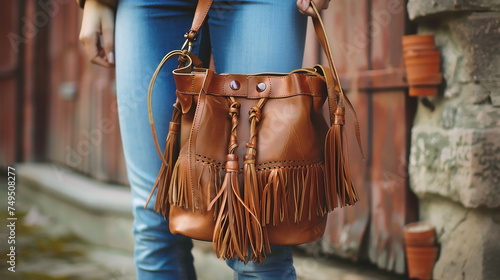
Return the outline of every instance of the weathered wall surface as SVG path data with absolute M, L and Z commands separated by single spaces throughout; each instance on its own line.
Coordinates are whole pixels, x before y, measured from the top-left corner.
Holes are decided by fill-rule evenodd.
M 412 131 L 412 139 L 409 169 L 411 189 L 420 197 L 421 220 L 431 221 L 436 227 L 441 247 L 441 254 L 434 270 L 434 279 L 497 279 L 500 271 L 500 144 L 500 0 L 467 0 L 409 0 L 408 7 L 410 18 L 418 23 L 418 33 L 435 34 L 437 48 L 442 51 L 444 82 L 439 96 L 430 99 L 434 109 L 420 104 Z

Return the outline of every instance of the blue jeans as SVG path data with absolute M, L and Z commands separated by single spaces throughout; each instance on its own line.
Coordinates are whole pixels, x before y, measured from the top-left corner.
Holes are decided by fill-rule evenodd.
M 147 90 L 151 76 L 160 60 L 168 51 L 180 48 L 185 40 L 183 36 L 190 28 L 197 0 L 120 0 L 117 8 L 115 37 L 117 93 L 121 134 L 129 180 L 131 186 L 134 221 L 135 257 L 138 280 L 163 279 L 196 279 L 191 252 L 192 242 L 188 237 L 171 234 L 164 218 L 153 210 L 155 196 L 147 209 L 143 209 L 161 165 L 154 146 L 147 115 Z M 306 17 L 299 13 L 294 0 L 257 0 L 219 1 L 215 0 L 209 14 L 208 27 L 203 30 L 193 50 L 205 63 L 209 61 L 211 44 L 216 73 L 288 72 L 301 67 L 303 54 L 306 28 Z M 246 265 L 239 261 L 226 261 L 234 271 L 237 279 L 296 279 L 290 247 L 272 246 L 272 252 L 262 264 L 250 263 Z M 175 96 L 175 87 L 171 72 L 176 66 L 176 61 L 171 61 L 158 77 L 153 98 L 153 108 L 159 141 L 165 141 Z

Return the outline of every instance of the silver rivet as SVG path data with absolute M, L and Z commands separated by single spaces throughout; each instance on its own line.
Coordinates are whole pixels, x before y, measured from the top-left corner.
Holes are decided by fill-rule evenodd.
M 262 82 L 258 84 L 257 83 L 256 89 L 258 92 L 262 92 L 265 91 L 266 87 L 266 84 Z
M 234 80 L 230 82 L 230 88 L 234 90 L 236 90 L 240 89 L 240 83 L 237 81 Z

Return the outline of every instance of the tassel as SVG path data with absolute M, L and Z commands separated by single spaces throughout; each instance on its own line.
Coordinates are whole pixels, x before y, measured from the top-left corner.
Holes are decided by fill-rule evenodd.
M 180 121 L 181 115 L 180 103 L 175 103 L 171 121 L 169 127 L 169 131 L 167 136 L 165 148 L 162 161 L 163 162 L 150 195 L 146 203 L 145 208 L 149 203 L 155 190 L 158 188 L 154 209 L 165 217 L 168 217 L 170 208 L 170 204 L 168 198 L 169 188 L 173 172 L 173 167 L 177 160 L 179 153 L 179 141 L 178 137 L 180 130 Z
M 244 204 L 247 211 L 245 211 L 246 228 L 248 233 L 247 237 L 252 249 L 252 255 L 249 261 L 254 261 L 262 264 L 262 259 L 265 258 L 264 243 L 263 229 L 259 219 L 260 215 L 260 205 L 259 200 L 260 194 L 255 167 L 255 157 L 248 157 L 249 154 L 245 155 L 244 176 Z
M 221 198 L 221 203 L 220 208 L 216 222 L 213 237 L 213 246 L 218 258 L 227 259 L 232 259 L 236 256 L 246 263 L 248 255 L 248 244 L 245 240 L 245 225 L 242 204 L 242 198 L 239 187 L 239 169 L 238 156 L 233 154 L 228 154 L 226 165 L 226 173 L 221 190 L 215 199 Z
M 248 242 L 249 242 L 252 249 L 252 254 L 250 261 L 261 263 L 265 255 L 263 229 L 258 217 L 260 217 L 260 191 L 257 176 L 255 162 L 256 161 L 258 124 L 260 122 L 261 112 L 261 108 L 264 104 L 266 99 L 261 99 L 258 104 L 252 107 L 249 112 L 250 130 L 250 139 L 246 146 L 247 150 L 246 154 L 244 157 L 244 204 L 248 211 L 245 211 L 245 216 Z M 270 252 L 270 248 L 267 243 L 265 248 L 269 248 L 268 252 Z
M 238 120 L 240 105 L 233 97 L 229 97 L 231 104 L 229 114 L 232 124 L 226 166 L 225 164 L 226 173 L 220 190 L 208 207 L 209 212 L 218 201 L 220 202 L 213 235 L 213 248 L 218 258 L 227 259 L 232 259 L 236 256 L 246 263 L 248 255 L 248 239 L 245 235 L 246 231 L 245 226 L 244 204 L 240 190 L 239 181 L 239 167 L 238 156 L 234 154 L 238 146 L 236 131 L 238 124 Z
M 340 106 L 336 109 L 335 114 L 334 123 L 328 132 L 325 145 L 325 159 L 326 181 L 327 185 L 325 189 L 326 195 L 326 206 L 328 211 L 332 211 L 339 206 L 341 207 L 349 205 L 354 205 L 358 200 L 358 195 L 350 175 L 348 157 L 344 153 L 343 143 L 344 139 L 343 125 L 345 124 L 345 111 L 344 107 Z

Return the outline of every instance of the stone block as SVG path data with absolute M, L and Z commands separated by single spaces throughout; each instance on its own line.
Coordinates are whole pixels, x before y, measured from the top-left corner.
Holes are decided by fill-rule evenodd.
M 412 130 L 412 143 L 409 168 L 410 178 L 410 187 L 420 198 L 424 198 L 431 194 L 437 194 L 451 199 L 469 208 L 487 207 L 491 208 L 500 207 L 500 128 L 480 129 L 473 129 L 455 128 L 449 130 L 430 125 L 417 125 Z
M 439 21 L 426 22 L 419 25 L 419 33 L 434 34 L 437 48 L 442 51 L 442 69 L 445 81 L 444 96 L 452 98 L 457 97 L 467 98 L 467 102 L 474 104 L 492 104 L 500 107 L 500 54 L 497 49 L 500 44 L 500 12 L 487 12 L 485 13 L 475 13 L 449 18 L 444 18 Z
M 435 225 L 440 251 L 439 257 L 433 271 L 433 279 L 489 280 L 497 279 L 500 274 L 500 239 L 498 235 L 500 231 L 500 208 L 492 209 L 467 209 L 458 204 L 442 198 L 436 197 L 430 197 L 420 202 L 420 209 L 421 219 L 429 222 Z
M 446 81 L 444 85 L 444 96 L 435 97 L 430 99 L 436 108 L 432 111 L 420 105 L 417 113 L 412 131 L 412 145 L 410 159 L 410 186 L 421 197 L 428 193 L 444 196 L 472 208 L 483 206 L 492 208 L 500 206 L 500 116 L 499 99 L 500 93 L 500 53 L 495 50 L 500 44 L 500 13 L 485 12 L 487 13 L 475 13 L 443 19 L 439 24 L 422 23 L 418 29 L 424 33 L 431 33 L 435 35 L 437 47 L 442 51 L 444 76 Z
M 410 19 L 412 20 L 430 16 L 440 15 L 444 13 L 459 13 L 481 11 L 500 11 L 500 1 L 496 0 L 423 0 L 409 0 L 407 7 Z

